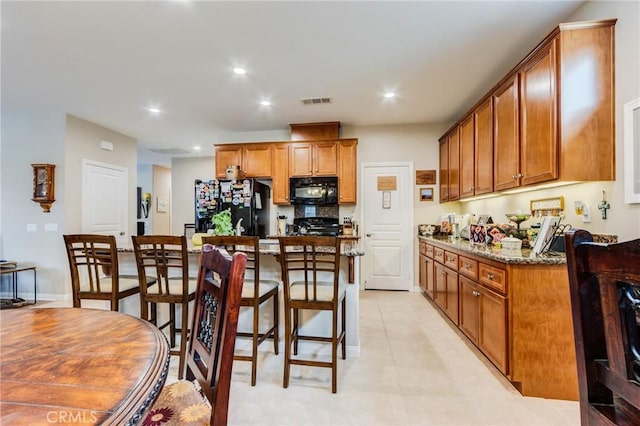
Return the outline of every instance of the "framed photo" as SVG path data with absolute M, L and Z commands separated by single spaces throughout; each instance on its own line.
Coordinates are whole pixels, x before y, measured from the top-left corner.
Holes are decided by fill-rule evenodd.
M 420 201 L 433 201 L 434 192 L 433 188 L 420 188 Z

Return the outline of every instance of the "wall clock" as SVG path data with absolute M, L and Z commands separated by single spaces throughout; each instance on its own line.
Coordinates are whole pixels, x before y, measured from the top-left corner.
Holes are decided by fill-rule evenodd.
M 55 187 L 54 183 L 55 179 L 55 165 L 51 164 L 31 164 L 33 168 L 33 196 L 32 201 L 40 203 L 40 204 L 44 212 L 50 212 L 51 206 L 55 200 Z

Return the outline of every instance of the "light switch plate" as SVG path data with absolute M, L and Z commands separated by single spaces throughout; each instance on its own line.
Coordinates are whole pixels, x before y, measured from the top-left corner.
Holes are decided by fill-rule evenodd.
M 29 232 L 37 232 L 37 224 L 27 224 L 26 231 Z
M 58 227 L 57 223 L 48 223 L 46 224 L 45 225 L 45 232 L 54 232 L 58 231 Z

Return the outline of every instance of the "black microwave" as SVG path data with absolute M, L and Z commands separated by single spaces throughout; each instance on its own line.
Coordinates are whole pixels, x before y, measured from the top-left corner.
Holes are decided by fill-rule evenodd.
M 338 177 L 309 177 L 307 178 L 290 178 L 290 188 L 289 195 L 291 204 L 314 205 L 338 204 Z

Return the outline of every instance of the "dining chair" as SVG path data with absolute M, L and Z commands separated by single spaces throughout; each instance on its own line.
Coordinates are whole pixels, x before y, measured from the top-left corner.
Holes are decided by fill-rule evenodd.
M 236 337 L 242 290 L 247 259 L 246 253 L 236 252 L 232 256 L 223 249 L 205 243 L 202 250 L 197 283 L 197 293 L 187 360 L 187 379 L 177 381 L 163 388 L 158 398 L 143 420 L 142 425 L 179 424 L 223 426 L 227 424 L 230 389 Z
M 189 310 L 189 302 L 195 299 L 196 279 L 189 276 L 189 266 L 187 245 L 185 236 L 171 236 L 149 235 L 147 236 L 132 236 L 133 245 L 138 273 L 138 280 L 140 288 L 141 318 L 150 321 L 161 329 L 169 327 L 169 336 L 171 348 L 170 355 L 179 355 L 179 360 L 178 376 L 181 380 L 184 376 L 185 357 L 188 334 Z M 169 309 L 169 319 L 164 323 L 158 325 L 158 304 L 167 304 Z M 181 308 L 180 326 L 179 330 L 180 336 L 179 348 L 175 350 L 176 344 L 176 334 L 178 330 L 176 318 L 176 307 Z M 143 285 L 150 276 L 157 277 L 157 284 L 149 287 Z M 151 306 L 151 315 L 148 314 Z
M 610 244 L 594 243 L 592 235 L 586 230 L 574 229 L 564 234 L 576 349 L 581 425 L 640 425 L 640 239 L 622 243 Z
M 279 282 L 275 280 L 260 279 L 260 267 L 259 236 L 207 236 L 202 238 L 203 243 L 225 248 L 229 253 L 244 252 L 247 256 L 247 264 L 241 302 L 241 307 L 250 308 L 252 312 L 252 326 L 251 331 L 236 332 L 238 337 L 250 337 L 252 341 L 251 355 L 244 355 L 236 353 L 234 360 L 251 361 L 251 385 L 255 387 L 257 374 L 258 350 L 259 345 L 268 338 L 273 338 L 274 354 L 278 354 L 279 339 L 278 335 L 279 323 Z M 272 319 L 267 326 L 266 330 L 261 331 L 260 318 L 261 314 L 260 307 L 271 299 L 272 303 Z
M 346 284 L 339 279 L 340 257 L 340 241 L 337 237 L 319 236 L 279 237 L 280 252 L 279 259 L 281 266 L 284 291 L 285 335 L 285 350 L 283 388 L 289 386 L 291 365 L 298 365 L 331 368 L 332 393 L 337 393 L 337 358 L 338 346 L 341 345 L 342 359 L 346 359 Z M 331 316 L 331 336 L 318 336 L 305 331 L 301 319 L 304 310 L 329 312 Z M 329 362 L 310 357 L 298 356 L 299 340 L 331 343 L 331 361 Z
M 134 275 L 121 275 L 119 271 L 117 247 L 115 237 L 111 235 L 81 234 L 68 234 L 63 236 L 70 268 L 72 288 L 73 306 L 79 308 L 82 300 L 109 300 L 111 311 L 119 311 L 119 300 L 141 293 L 138 276 Z M 145 288 L 157 281 L 154 276 L 145 277 Z

